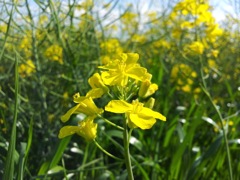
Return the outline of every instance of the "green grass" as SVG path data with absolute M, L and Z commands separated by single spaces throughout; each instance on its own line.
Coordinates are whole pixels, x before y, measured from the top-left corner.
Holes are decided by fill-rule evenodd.
M 115 59 L 120 52 L 134 52 L 140 55 L 139 63 L 152 74 L 152 82 L 158 84 L 158 91 L 151 96 L 155 99 L 154 109 L 167 117 L 167 122 L 159 121 L 149 130 L 134 129 L 131 134 L 129 149 L 134 179 L 240 179 L 239 135 L 240 121 L 240 83 L 239 28 L 234 29 L 229 27 L 239 27 L 239 23 L 231 19 L 220 23 L 213 21 L 214 25 L 219 24 L 224 33 L 217 35 L 210 34 L 207 30 L 207 23 L 196 25 L 190 29 L 181 27 L 182 20 L 191 22 L 195 18 L 191 15 L 178 14 L 173 20 L 170 15 L 174 10 L 173 3 L 164 8 L 153 17 L 146 13 L 142 15 L 136 5 L 128 6 L 116 0 L 108 1 L 109 6 L 99 1 L 95 1 L 93 6 L 74 1 L 65 2 L 54 0 L 48 2 L 40 1 L 20 1 L 14 3 L 7 1 L 0 1 L 0 142 L 0 179 L 102 179 L 127 179 L 128 173 L 124 160 L 124 138 L 122 132 L 123 121 L 121 116 L 115 116 L 111 113 L 106 112 L 95 120 L 98 125 L 96 141 L 101 147 L 97 146 L 94 141 L 88 142 L 78 135 L 74 135 L 63 139 L 58 138 L 59 129 L 64 126 L 59 118 L 73 106 L 72 97 L 77 91 L 83 96 L 91 89 L 87 80 L 96 72 L 101 72 L 97 67 L 103 64 L 106 58 Z M 202 54 L 198 54 L 189 48 L 190 44 L 195 41 L 203 42 L 205 48 Z M 103 107 L 111 100 L 105 94 L 104 98 L 95 100 L 97 107 Z M 50 57 L 45 54 L 50 46 L 60 47 L 62 51 L 53 51 Z M 78 117 L 73 116 L 67 124 L 73 124 L 78 121 Z M 212 53 L 213 49 L 220 52 L 216 58 Z M 28 59 L 32 62 L 35 68 L 28 64 Z M 176 37 L 176 28 L 180 34 Z M 210 37 L 216 38 L 211 42 Z M 103 147 L 105 152 L 101 151 Z M 213 64 L 208 61 L 212 60 Z

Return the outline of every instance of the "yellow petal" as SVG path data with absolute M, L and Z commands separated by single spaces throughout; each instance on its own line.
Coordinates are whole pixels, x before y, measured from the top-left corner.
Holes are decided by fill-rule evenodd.
M 65 137 L 68 136 L 75 134 L 78 130 L 79 132 L 79 128 L 81 127 L 75 126 L 65 126 L 61 128 L 59 134 L 58 133 L 58 138 L 60 138 L 60 139 Z
M 95 123 L 93 123 L 93 118 L 95 117 L 88 117 L 87 119 L 81 122 L 80 122 L 79 126 L 81 126 L 81 129 L 76 133 L 79 135 L 83 137 L 84 138 L 86 139 L 84 140 L 90 141 L 96 138 L 97 132 L 97 124 Z
M 78 105 L 74 106 L 74 107 L 67 111 L 67 113 L 62 116 L 61 119 L 62 122 L 67 122 L 69 120 L 70 116 L 76 112 L 80 105 L 79 103 Z
M 110 112 L 117 113 L 124 113 L 129 111 L 132 110 L 132 104 L 130 104 L 124 101 L 120 100 L 113 100 L 111 101 L 105 106 L 105 110 Z
M 142 118 L 137 115 L 137 114 L 130 114 L 129 117 L 130 117 L 130 121 L 138 127 L 142 129 L 149 129 L 155 124 L 156 120 L 154 118 L 150 118 L 152 117 L 145 119 L 147 118 Z
M 78 110 L 78 112 L 81 112 L 89 116 L 93 116 L 94 115 L 103 113 L 103 109 L 97 107 L 91 97 L 88 97 L 88 98 L 81 102 L 80 104 L 81 104 Z
M 140 81 L 144 81 L 149 79 L 150 77 L 151 79 L 151 74 L 147 73 L 147 69 L 146 69 L 142 67 L 131 67 L 133 68 L 129 68 L 126 72 L 126 74 L 127 76 Z
M 137 62 L 139 58 L 139 54 L 135 53 L 127 53 L 127 58 L 128 56 L 126 63 L 128 64 L 132 63 L 136 63 Z
M 161 114 L 162 113 L 157 112 L 145 107 L 143 107 L 139 113 L 138 112 L 139 116 L 149 118 L 147 117 L 151 117 L 162 120 L 162 121 L 166 121 L 166 117 Z
M 103 89 L 99 88 L 93 88 L 95 89 L 91 89 L 86 95 L 86 97 L 91 97 L 93 99 L 103 97 L 101 96 L 105 93 Z

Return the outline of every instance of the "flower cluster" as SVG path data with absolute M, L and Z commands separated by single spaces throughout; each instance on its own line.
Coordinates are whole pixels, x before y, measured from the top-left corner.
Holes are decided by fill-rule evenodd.
M 73 100 L 76 105 L 69 110 L 61 118 L 62 122 L 67 122 L 73 114 L 84 114 L 85 118 L 81 120 L 75 126 L 67 125 L 60 129 L 59 138 L 63 138 L 75 133 L 83 137 L 87 140 L 91 140 L 95 139 L 97 132 L 97 124 L 93 122 L 96 117 L 103 117 L 100 115 L 104 112 L 103 108 L 99 108 L 94 104 L 94 99 L 103 98 L 104 93 L 112 98 L 105 107 L 104 110 L 112 113 L 124 114 L 127 119 L 127 126 L 132 129 L 134 128 L 149 129 L 156 123 L 156 119 L 166 121 L 166 117 L 158 112 L 152 110 L 155 100 L 148 97 L 155 93 L 158 88 L 157 84 L 151 83 L 151 79 L 152 75 L 147 72 L 147 70 L 138 63 L 139 55 L 136 53 L 121 53 L 119 57 L 110 61 L 106 65 L 100 66 L 101 72 L 93 74 L 88 81 L 91 88 L 83 97 L 78 93 L 73 96 Z M 139 102 L 143 100 L 145 102 Z
M 35 72 L 36 72 L 36 68 L 32 60 L 27 60 L 24 64 L 20 64 L 20 67 L 19 65 L 18 69 L 20 76 L 24 78 L 30 76 Z
M 51 46 L 47 48 L 45 52 L 45 56 L 50 60 L 52 61 L 56 61 L 60 63 L 61 64 L 63 64 L 63 57 L 62 48 L 60 46 L 56 45 L 51 45 Z

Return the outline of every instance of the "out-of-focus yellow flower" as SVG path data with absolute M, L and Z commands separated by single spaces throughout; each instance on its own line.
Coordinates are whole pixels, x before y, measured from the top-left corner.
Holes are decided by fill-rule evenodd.
M 144 81 L 151 78 L 151 74 L 147 73 L 147 72 L 146 68 L 141 67 L 137 62 L 140 56 L 136 53 L 122 53 L 120 57 L 117 59 L 110 61 L 107 65 L 103 66 L 99 66 L 100 69 L 106 70 L 101 73 L 102 81 L 103 79 L 104 84 L 112 86 L 116 85 L 121 86 L 123 87 L 127 85 L 129 77 L 135 80 Z
M 208 24 L 207 28 L 206 29 L 206 36 L 209 40 L 211 42 L 215 42 L 217 37 L 221 36 L 223 34 L 223 30 L 217 26 L 219 25 L 217 24 Z
M 58 45 L 51 45 L 51 46 L 47 48 L 45 52 L 45 56 L 50 60 L 52 61 L 56 61 L 61 64 L 63 64 L 63 57 L 62 48 Z
M 90 141 L 96 138 L 97 132 L 97 124 L 93 122 L 93 121 L 95 117 L 94 116 L 90 116 L 85 119 L 81 121 L 78 122 L 78 126 L 65 126 L 61 128 L 58 136 L 60 139 L 71 135 L 75 134 L 75 133 L 82 137 L 87 141 Z
M 205 12 L 200 14 L 199 14 L 196 20 L 196 24 L 199 25 L 201 25 L 203 23 L 211 23 L 215 21 L 213 15 L 212 17 L 212 13 L 208 11 Z
M 185 21 L 181 23 L 180 26 L 182 29 L 188 28 L 189 29 L 194 28 L 195 25 L 194 22 Z
M 80 4 L 75 7 L 79 10 L 83 9 L 87 11 L 88 10 L 93 7 L 93 0 L 86 0 L 84 1 Z
M 36 70 L 36 68 L 33 62 L 31 61 L 33 60 L 27 60 L 25 64 L 21 64 L 18 69 L 20 76 L 24 78 L 25 77 L 31 76 Z
M 140 43 L 144 43 L 146 41 L 146 37 L 144 35 L 134 34 L 132 37 L 132 41 L 135 42 Z
M 45 24 L 48 20 L 48 16 L 46 15 L 41 15 L 39 18 L 39 24 L 41 25 Z
M 219 51 L 217 50 L 211 50 L 211 51 L 208 55 L 208 57 L 212 57 L 211 56 L 215 58 L 217 58 L 219 53 Z
M 211 68 L 216 68 L 217 66 L 216 62 L 214 61 L 216 60 L 209 59 L 208 62 L 208 66 Z
M 66 100 L 70 97 L 69 96 L 68 92 L 64 92 L 63 97 L 64 100 Z
M 7 29 L 7 25 L 0 25 L 0 33 L 6 34 Z
M 109 59 L 114 59 L 118 57 L 122 52 L 123 54 L 123 50 L 118 39 L 109 39 L 100 43 L 100 47 L 102 52 L 102 54 L 101 58 L 102 64 L 106 64 L 111 60 Z
M 31 58 L 32 54 L 32 41 L 30 33 L 32 32 L 26 32 L 27 35 L 23 37 L 23 38 L 20 43 L 19 47 L 22 52 L 23 52 L 26 59 Z
M 53 114 L 48 114 L 48 122 L 52 123 L 55 117 L 55 115 Z
M 122 48 L 118 39 L 108 39 L 108 40 L 101 42 L 100 45 L 101 50 L 106 54 L 119 54 L 123 52 Z
M 181 37 L 182 32 L 181 28 L 175 27 L 174 29 L 173 27 L 172 33 L 172 37 L 178 39 Z
M 151 110 L 150 108 L 144 107 L 144 104 L 139 102 L 136 100 L 132 102 L 132 104 L 125 102 L 127 101 L 119 100 L 112 100 L 105 106 L 105 110 L 110 112 L 117 113 L 126 113 L 126 114 L 128 118 L 128 126 L 131 128 L 136 128 L 138 127 L 142 129 L 150 129 L 155 123 L 157 118 L 163 121 L 166 121 L 166 117 L 161 114 L 158 112 Z
M 201 42 L 197 41 L 192 42 L 189 46 L 188 44 L 187 47 L 190 51 L 190 52 L 198 54 L 203 54 L 204 50 L 204 46 Z
M 160 50 L 158 49 L 162 47 L 163 48 L 170 49 L 171 47 L 170 43 L 163 39 L 159 39 L 161 40 L 155 41 L 151 44 L 154 46 L 154 49 L 155 47 L 158 52 Z
M 139 22 L 137 18 L 138 16 L 137 14 L 129 11 L 125 13 L 124 13 L 121 18 L 122 19 L 120 19 L 124 27 L 123 29 L 126 31 L 128 31 L 130 33 L 136 32 L 135 31 L 138 26 Z
M 103 109 L 97 107 L 91 97 L 82 96 L 81 97 L 79 93 L 77 93 L 74 95 L 74 99 L 73 101 L 78 104 L 77 105 L 73 107 L 69 110 L 61 117 L 62 122 L 67 122 L 71 116 L 73 114 L 77 114 L 82 113 L 88 116 L 95 116 L 99 114 L 103 113 Z
M 178 90 L 188 93 L 194 92 L 193 93 L 197 93 L 197 91 L 195 92 L 193 86 L 195 77 L 196 79 L 197 77 L 197 73 L 189 66 L 185 64 L 177 64 L 172 68 L 171 75 L 171 81 L 176 83 L 177 87 L 177 91 Z

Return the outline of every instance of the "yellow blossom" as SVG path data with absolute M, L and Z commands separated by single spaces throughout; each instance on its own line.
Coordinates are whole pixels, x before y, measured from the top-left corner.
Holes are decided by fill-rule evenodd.
M 137 62 L 140 56 L 136 53 L 122 53 L 120 57 L 119 58 L 109 62 L 107 65 L 103 66 L 99 66 L 99 68 L 106 70 L 101 73 L 102 81 L 103 79 L 104 84 L 112 86 L 115 85 L 121 86 L 123 87 L 127 85 L 128 81 L 129 78 L 136 79 L 134 80 L 144 81 L 151 78 L 151 76 L 147 71 L 146 69 L 140 66 Z
M 92 89 L 86 94 L 86 97 L 90 97 L 94 99 L 96 98 L 100 98 L 104 93 L 108 92 L 108 87 L 104 85 L 104 84 L 99 73 L 95 73 L 93 76 L 88 79 L 88 83 L 89 83 Z
M 199 41 L 195 41 L 193 42 L 189 45 L 186 47 L 188 48 L 192 51 L 191 52 L 198 54 L 203 54 L 204 49 L 204 45 L 200 42 Z
M 61 128 L 58 136 L 60 139 L 65 137 L 68 136 L 75 134 L 75 133 L 84 138 L 86 139 L 84 140 L 90 141 L 96 138 L 97 130 L 97 124 L 93 122 L 94 118 L 94 116 L 90 116 L 85 119 L 81 121 L 79 121 L 77 126 L 65 126 Z
M 113 100 L 109 102 L 105 108 L 105 110 L 110 112 L 117 113 L 126 113 L 126 114 L 128 118 L 128 126 L 131 128 L 136 128 L 138 127 L 142 129 L 150 129 L 155 123 L 157 118 L 163 121 L 166 121 L 166 117 L 161 114 L 158 112 L 152 110 L 152 109 L 145 107 L 144 108 L 144 104 L 139 102 L 136 100 L 132 102 L 132 104 L 125 102 L 127 101 L 119 100 Z
M 29 76 L 36 71 L 36 68 L 33 62 L 31 61 L 33 60 L 27 60 L 25 64 L 21 64 L 18 69 L 19 73 L 21 77 L 25 77 Z
M 103 113 L 103 109 L 97 107 L 91 97 L 82 96 L 81 97 L 79 93 L 78 93 L 74 95 L 74 102 L 78 104 L 77 105 L 73 107 L 64 114 L 61 118 L 62 122 L 64 122 L 68 121 L 72 114 L 77 114 L 82 113 L 88 116 L 95 116 L 95 115 Z
M 50 60 L 52 61 L 56 61 L 60 63 L 61 64 L 63 64 L 63 59 L 62 48 L 60 46 L 56 45 L 51 45 L 51 46 L 47 48 L 45 52 L 45 56 Z

